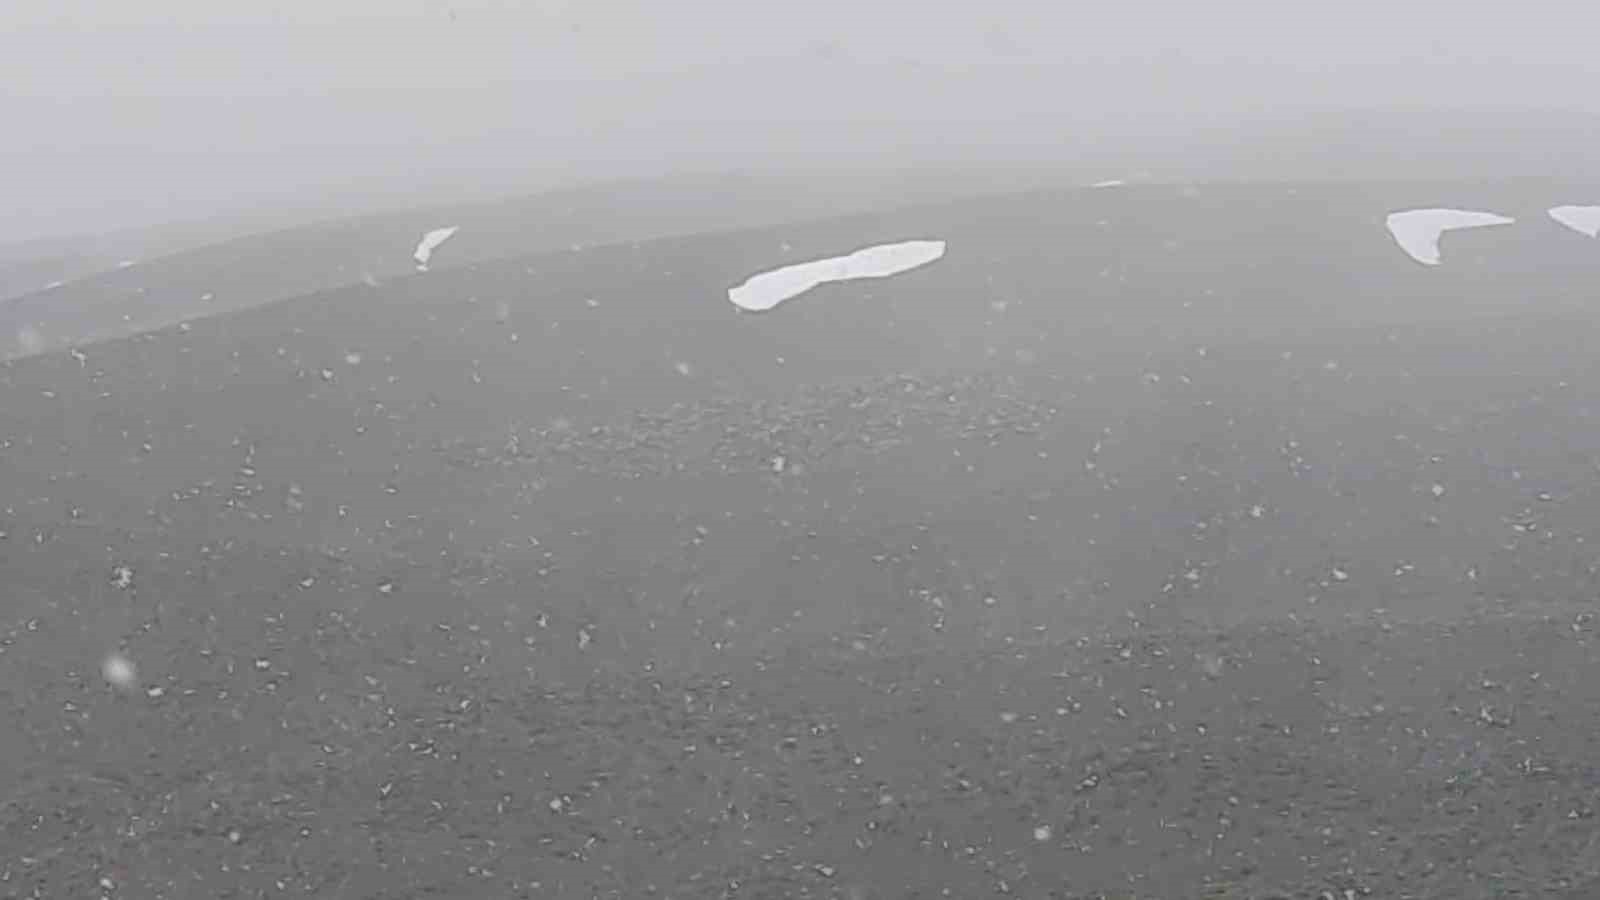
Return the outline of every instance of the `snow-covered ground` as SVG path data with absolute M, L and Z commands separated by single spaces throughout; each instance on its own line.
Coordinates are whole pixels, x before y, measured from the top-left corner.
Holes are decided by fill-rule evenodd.
M 429 231 L 421 239 L 413 255 L 419 270 L 426 271 L 433 252 L 459 230 L 459 226 L 450 226 Z
M 916 240 L 868 247 L 845 256 L 825 258 L 761 273 L 730 289 L 728 295 L 731 302 L 745 311 L 768 311 L 825 283 L 861 279 L 890 277 L 928 264 L 941 258 L 945 251 L 945 242 L 936 240 Z
M 1565 205 L 1552 208 L 1547 212 L 1553 220 L 1573 230 L 1592 238 L 1600 236 L 1600 206 Z
M 1441 261 L 1439 242 L 1444 231 L 1513 224 L 1515 219 L 1490 212 L 1439 208 L 1408 210 L 1392 213 L 1387 217 L 1386 225 L 1399 246 L 1416 261 L 1425 265 L 1439 265 Z

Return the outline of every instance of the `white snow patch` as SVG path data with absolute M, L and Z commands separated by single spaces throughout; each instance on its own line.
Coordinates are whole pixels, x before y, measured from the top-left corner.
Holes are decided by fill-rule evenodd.
M 748 311 L 767 311 L 788 300 L 829 282 L 888 277 L 920 267 L 939 259 L 945 254 L 945 241 L 921 240 L 871 246 L 844 256 L 821 259 L 768 271 L 752 277 L 728 291 L 729 300 L 741 309 Z
M 428 263 L 434 250 L 450 238 L 459 230 L 459 226 L 451 226 L 428 231 L 421 239 L 414 253 L 418 269 L 426 272 Z
M 1495 213 L 1440 208 L 1442 209 L 1417 209 L 1391 213 L 1386 220 L 1387 227 L 1400 247 L 1416 261 L 1425 265 L 1438 265 L 1440 261 L 1439 240 L 1444 231 L 1481 227 L 1513 224 L 1515 220 Z
M 1587 206 L 1565 205 L 1549 209 L 1548 214 L 1555 221 L 1573 230 L 1586 235 L 1591 238 L 1600 237 L 1600 206 Z

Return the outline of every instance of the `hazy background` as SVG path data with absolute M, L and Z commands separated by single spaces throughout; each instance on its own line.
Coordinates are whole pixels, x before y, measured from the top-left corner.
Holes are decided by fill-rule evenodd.
M 320 3 L 79 0 L 22 0 L 0 6 L 0 132 L 0 242 L 207 217 L 349 212 L 386 204 L 464 199 L 594 177 L 716 167 L 1043 160 L 1093 149 L 1109 154 L 1130 142 L 1176 151 L 1199 130 L 1225 136 L 1243 122 L 1325 107 L 1533 107 L 1600 112 L 1599 11 L 1575 0 L 1520 3 L 1233 0 L 1205 4 L 1160 0 L 1097 4 L 1046 2 L 752 2 L 745 0 L 487 2 L 483 0 L 332 0 Z

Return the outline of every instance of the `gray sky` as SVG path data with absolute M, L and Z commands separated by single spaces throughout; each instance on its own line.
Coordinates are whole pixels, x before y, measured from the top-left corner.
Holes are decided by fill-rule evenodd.
M 538 184 L 564 173 L 613 174 L 672 166 L 879 155 L 1046 146 L 1063 127 L 1090 127 L 1122 116 L 1172 121 L 1318 104 L 1477 103 L 1600 106 L 1599 6 L 1577 0 L 1346 2 L 1139 0 L 1090 4 L 1013 0 L 974 2 L 699 0 L 330 0 L 288 3 L 181 0 L 16 0 L 0 5 L 0 59 L 4 59 L 0 154 L 0 241 L 260 209 L 361 204 L 382 193 L 423 198 Z

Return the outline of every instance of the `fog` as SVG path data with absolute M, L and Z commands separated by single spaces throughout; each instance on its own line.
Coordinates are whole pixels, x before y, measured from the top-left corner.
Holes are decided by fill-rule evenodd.
M 1574 1 L 1519 4 L 1382 3 L 1371 0 L 1317 6 L 1239 0 L 1203 5 L 1161 0 L 1083 7 L 1049 3 L 741 3 L 730 0 L 543 2 L 344 0 L 272 7 L 170 0 L 133 4 L 81 1 L 8 5 L 0 14 L 0 58 L 7 61 L 0 115 L 6 133 L 0 242 L 215 216 L 331 213 L 532 189 L 579 179 L 690 168 L 901 165 L 1052 160 L 1095 148 L 1169 144 L 1200 128 L 1225 135 L 1239 123 L 1319 108 L 1537 107 L 1592 111 L 1600 12 Z

